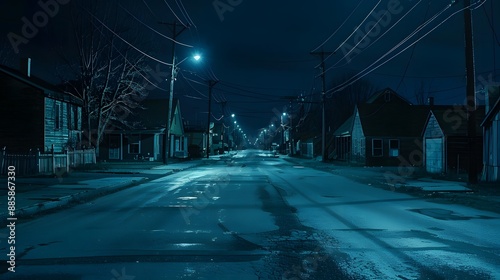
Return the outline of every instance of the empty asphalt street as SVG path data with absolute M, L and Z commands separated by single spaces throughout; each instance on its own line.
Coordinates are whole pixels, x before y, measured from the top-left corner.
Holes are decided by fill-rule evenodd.
M 75 206 L 32 218 L 16 221 L 14 229 L 5 226 L 0 232 L 2 258 L 8 261 L 14 252 L 15 272 L 7 270 L 10 265 L 4 261 L 0 279 L 104 279 L 108 280 L 179 279 L 500 279 L 500 261 L 499 214 L 450 203 L 441 204 L 403 193 L 379 188 L 338 175 L 290 162 L 264 151 L 246 150 L 233 155 L 203 162 L 200 166 L 149 181 Z M 14 232 L 15 244 L 9 244 L 9 238 Z

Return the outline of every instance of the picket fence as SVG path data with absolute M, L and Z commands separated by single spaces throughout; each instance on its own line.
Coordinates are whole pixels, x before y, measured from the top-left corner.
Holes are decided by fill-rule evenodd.
M 63 174 L 71 170 L 69 169 L 88 164 L 96 164 L 96 154 L 94 149 L 69 151 L 62 153 L 43 153 L 37 152 L 29 154 L 10 154 L 5 148 L 0 154 L 0 175 L 6 175 L 8 171 L 8 166 L 14 166 L 16 171 L 16 175 L 20 175 L 55 174 L 53 175 Z

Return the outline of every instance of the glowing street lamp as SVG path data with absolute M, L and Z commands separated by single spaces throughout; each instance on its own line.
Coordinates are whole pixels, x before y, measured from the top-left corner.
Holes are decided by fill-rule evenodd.
M 164 161 L 163 159 L 164 165 L 168 163 L 169 152 L 170 148 L 169 146 L 170 140 L 170 125 L 172 117 L 172 110 L 174 86 L 174 82 L 175 82 L 178 69 L 177 69 L 180 64 L 190 57 L 187 57 L 180 61 L 181 62 L 176 63 L 175 50 L 172 55 L 172 65 L 170 85 L 169 98 L 168 106 L 167 111 L 167 117 L 166 132 L 164 135 L 165 138 L 163 142 L 163 151 Z M 193 57 L 196 62 L 201 59 L 201 55 L 196 55 Z

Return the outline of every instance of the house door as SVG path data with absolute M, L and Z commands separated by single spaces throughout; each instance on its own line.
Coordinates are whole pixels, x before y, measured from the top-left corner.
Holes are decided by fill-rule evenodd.
M 444 173 L 443 146 L 443 138 L 434 138 L 432 139 L 425 139 L 425 147 L 426 167 L 426 171 L 430 173 Z

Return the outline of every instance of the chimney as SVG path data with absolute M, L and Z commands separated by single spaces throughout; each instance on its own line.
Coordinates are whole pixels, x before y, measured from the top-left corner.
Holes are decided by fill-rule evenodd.
M 21 58 L 20 65 L 20 69 L 22 73 L 29 77 L 31 77 L 31 58 Z
M 428 97 L 427 102 L 429 106 L 434 106 L 434 97 Z
M 495 104 L 500 97 L 500 90 L 499 86 L 489 86 L 486 91 L 485 106 L 485 112 L 488 113 L 489 111 Z

